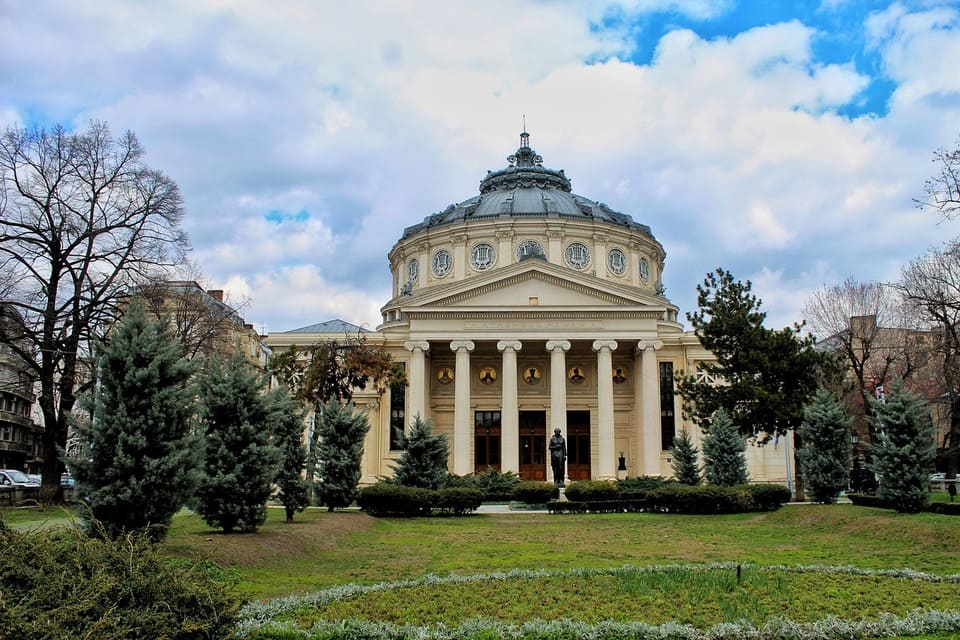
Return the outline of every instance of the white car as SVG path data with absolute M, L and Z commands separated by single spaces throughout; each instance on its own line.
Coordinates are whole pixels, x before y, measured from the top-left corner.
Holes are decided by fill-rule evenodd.
M 33 487 L 37 486 L 26 474 L 18 470 L 8 469 L 0 470 L 0 486 L 27 487 Z
M 934 473 L 929 475 L 929 481 L 942 481 L 946 479 L 946 474 L 942 472 Z

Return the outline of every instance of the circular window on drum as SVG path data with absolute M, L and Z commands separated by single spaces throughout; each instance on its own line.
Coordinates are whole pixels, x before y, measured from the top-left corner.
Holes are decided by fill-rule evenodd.
M 590 262 L 590 252 L 586 245 L 578 242 L 569 244 L 566 250 L 565 255 L 567 263 L 572 267 L 579 270 L 586 268 Z
M 609 270 L 614 274 L 619 276 L 624 274 L 626 272 L 627 264 L 626 257 L 622 250 L 618 249 L 613 249 L 609 252 L 608 259 Z
M 438 277 L 444 277 L 449 273 L 452 267 L 452 258 L 449 252 L 444 249 L 440 249 L 433 255 L 432 266 L 434 275 Z
M 517 260 L 519 261 L 525 258 L 534 257 L 538 256 L 542 257 L 544 253 L 540 243 L 535 240 L 525 240 L 517 246 Z
M 495 260 L 495 253 L 492 246 L 486 243 L 482 243 L 474 246 L 471 252 L 471 263 L 474 268 L 481 271 L 486 270 L 494 264 Z

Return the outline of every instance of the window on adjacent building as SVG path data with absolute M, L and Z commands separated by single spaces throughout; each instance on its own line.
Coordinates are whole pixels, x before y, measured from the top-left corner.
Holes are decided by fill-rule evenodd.
M 673 448 L 676 431 L 673 362 L 659 362 L 660 382 L 660 404 L 661 426 L 661 444 L 663 451 Z

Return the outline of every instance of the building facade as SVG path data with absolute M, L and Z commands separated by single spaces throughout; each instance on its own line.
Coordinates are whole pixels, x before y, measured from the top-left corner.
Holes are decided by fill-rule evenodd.
M 649 228 L 599 202 L 575 194 L 564 172 L 544 167 L 524 131 L 519 149 L 508 158 L 508 167 L 488 173 L 480 185 L 480 193 L 408 227 L 389 253 L 394 295 L 382 308 L 383 324 L 363 336 L 368 343 L 380 345 L 405 367 L 407 383 L 380 394 L 369 389 L 354 396 L 355 403 L 367 411 L 371 426 L 364 449 L 364 484 L 389 475 L 402 447 L 401 435 L 416 415 L 432 421 L 435 431 L 447 434 L 451 451 L 448 470 L 461 476 L 491 467 L 532 480 L 547 480 L 550 461 L 547 444 L 556 427 L 566 439 L 568 453 L 566 477 L 571 480 L 672 474 L 670 449 L 680 429 L 687 429 L 699 443 L 697 427 L 684 421 L 672 380 L 678 371 L 696 372 L 697 364 L 712 357 L 678 321 L 678 309 L 665 295 L 662 278 L 666 253 Z M 789 484 L 790 454 L 785 440 L 747 450 L 752 480 Z M 267 343 L 274 351 L 343 336 L 343 322 L 337 321 L 268 336 Z
M 34 393 L 35 375 L 23 358 L 16 352 L 12 344 L 0 344 L 0 467 L 35 473 L 39 472 L 43 461 L 41 445 L 42 427 L 34 417 L 34 406 L 36 398 Z M 5 334 L 17 336 L 21 321 L 16 311 L 10 307 L 0 309 L 0 321 L 7 324 Z M 24 349 L 30 348 L 28 343 L 21 341 L 18 345 Z

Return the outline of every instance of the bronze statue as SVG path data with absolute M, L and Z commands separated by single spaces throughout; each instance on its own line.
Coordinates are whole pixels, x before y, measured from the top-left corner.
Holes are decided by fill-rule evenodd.
M 550 440 L 549 447 L 551 454 L 551 462 L 555 485 L 559 487 L 564 486 L 564 473 L 567 454 L 565 441 L 561 433 L 560 428 L 554 428 L 554 434 Z

